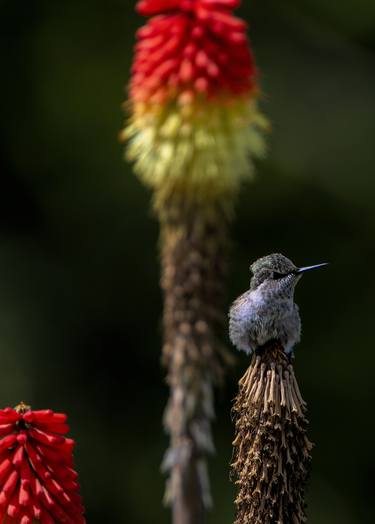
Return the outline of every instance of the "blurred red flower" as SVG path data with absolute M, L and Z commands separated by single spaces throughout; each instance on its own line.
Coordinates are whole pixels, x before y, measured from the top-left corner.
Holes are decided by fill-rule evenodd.
M 0 522 L 16 524 L 31 524 L 36 521 L 45 524 L 65 523 L 70 524 L 85 524 L 83 509 L 72 456 L 74 441 L 63 436 L 70 430 L 66 422 L 67 416 L 50 410 L 32 411 L 29 406 L 22 403 L 14 409 L 8 408 L 0 411 Z
M 200 93 L 210 97 L 220 94 L 238 95 L 247 94 L 256 88 L 256 71 L 254 61 L 246 33 L 246 22 L 232 15 L 232 10 L 240 4 L 239 0 L 141 0 L 137 5 L 138 13 L 153 17 L 137 33 L 138 40 L 130 85 L 130 96 L 136 102 L 150 102 L 161 103 L 182 94 L 181 100 L 189 101 Z

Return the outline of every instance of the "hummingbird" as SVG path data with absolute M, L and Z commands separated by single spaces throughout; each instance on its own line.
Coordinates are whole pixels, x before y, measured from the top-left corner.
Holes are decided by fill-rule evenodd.
M 277 340 L 282 346 L 286 354 L 293 356 L 293 347 L 300 341 L 301 329 L 301 323 L 298 306 L 294 303 L 294 291 L 297 283 L 305 272 L 325 266 L 328 263 L 323 263 L 299 268 L 289 259 L 281 254 L 271 254 L 255 261 L 250 267 L 252 275 L 250 282 L 250 289 L 237 298 L 233 303 L 229 312 L 229 334 L 231 341 L 236 348 L 250 354 L 259 349 L 271 340 Z

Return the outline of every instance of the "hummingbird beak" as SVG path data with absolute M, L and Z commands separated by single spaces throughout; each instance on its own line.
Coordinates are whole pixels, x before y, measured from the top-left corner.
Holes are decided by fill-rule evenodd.
M 308 271 L 316 269 L 328 265 L 328 263 L 320 263 L 320 264 L 298 268 L 295 272 L 296 274 L 300 274 L 305 272 Z

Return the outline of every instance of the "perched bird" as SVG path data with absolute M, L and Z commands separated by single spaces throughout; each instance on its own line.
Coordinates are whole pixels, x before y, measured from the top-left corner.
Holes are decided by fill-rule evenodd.
M 236 299 L 230 308 L 229 317 L 229 333 L 231 341 L 238 349 L 250 354 L 272 340 L 278 341 L 283 347 L 286 354 L 292 354 L 294 345 L 300 341 L 301 323 L 298 306 L 294 302 L 294 289 L 304 272 L 327 265 L 325 263 L 299 268 L 294 265 L 289 259 L 280 254 L 272 254 L 256 260 L 250 267 L 252 274 L 250 289 Z

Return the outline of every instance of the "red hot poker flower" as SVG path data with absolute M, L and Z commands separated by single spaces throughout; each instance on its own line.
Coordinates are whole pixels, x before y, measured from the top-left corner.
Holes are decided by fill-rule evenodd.
M 185 201 L 196 198 L 201 201 L 220 199 L 228 201 L 229 194 L 236 194 L 241 181 L 253 174 L 252 158 L 264 155 L 265 149 L 263 133 L 268 127 L 268 122 L 258 110 L 257 99 L 259 93 L 257 72 L 250 44 L 246 34 L 247 26 L 245 21 L 233 15 L 233 9 L 239 6 L 241 0 L 140 0 L 136 6 L 140 14 L 150 17 L 137 33 L 137 41 L 129 86 L 129 99 L 126 107 L 131 115 L 120 137 L 127 142 L 127 158 L 134 163 L 134 170 L 146 184 L 156 189 L 155 208 L 162 206 L 163 199 L 182 191 Z
M 66 420 L 66 415 L 48 410 L 32 411 L 29 406 L 22 403 L 14 409 L 8 407 L 0 411 L 0 522 L 10 524 L 30 524 L 37 522 L 44 524 L 85 524 L 83 509 L 72 456 L 74 441 L 64 436 L 69 430 Z
M 246 35 L 246 23 L 233 15 L 233 9 L 239 6 L 241 0 L 140 0 L 137 4 L 138 13 L 150 17 L 138 32 L 126 110 L 129 116 L 120 137 L 127 142 L 127 158 L 134 163 L 134 171 L 154 192 L 154 206 L 161 222 L 162 272 L 161 283 L 164 295 L 164 358 L 167 365 L 171 394 L 165 416 L 166 428 L 172 440 L 163 464 L 169 475 L 165 499 L 178 512 L 181 507 L 187 510 L 185 521 L 204 521 L 203 508 L 211 505 L 205 458 L 212 450 L 210 425 L 212 417 L 212 384 L 222 373 L 221 364 L 223 353 L 219 350 L 217 337 L 221 329 L 221 302 L 227 230 L 240 184 L 254 173 L 252 159 L 265 153 L 263 134 L 269 124 L 257 108 L 258 89 L 256 69 L 250 45 Z M 187 509 L 187 500 L 193 491 L 195 503 Z

